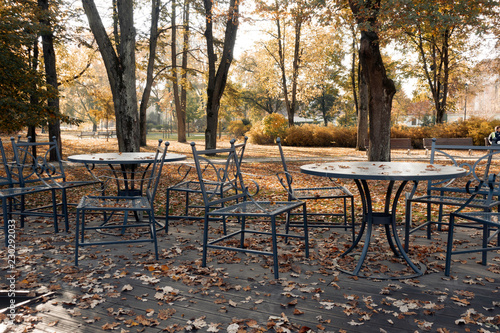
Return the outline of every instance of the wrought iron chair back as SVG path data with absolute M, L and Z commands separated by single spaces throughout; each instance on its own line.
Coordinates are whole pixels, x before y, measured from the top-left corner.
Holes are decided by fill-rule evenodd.
M 14 153 L 14 158 L 16 162 L 16 166 L 12 170 L 12 174 L 22 187 L 33 185 L 43 184 L 50 187 L 55 186 L 60 186 L 60 183 L 66 181 L 66 177 L 55 137 L 50 142 L 31 142 L 31 137 L 25 142 L 11 138 L 12 145 Z M 53 151 L 57 157 L 55 161 L 50 161 L 50 157 Z
M 203 219 L 203 216 L 196 215 L 193 211 L 204 209 L 204 205 L 201 205 L 196 201 L 202 194 L 195 165 L 183 164 L 179 167 L 178 172 L 182 178 L 178 183 L 168 188 L 166 192 L 166 229 L 168 233 L 169 220 L 185 219 L 192 220 Z M 210 196 L 217 195 L 221 198 L 229 192 L 235 189 L 230 181 L 219 186 L 216 183 L 220 181 L 226 182 L 230 175 L 226 175 L 226 180 L 219 179 L 212 177 L 210 180 L 208 173 L 213 172 L 214 168 L 210 168 L 210 164 L 205 163 L 204 167 L 206 168 L 207 175 L 202 176 L 208 181 L 209 179 L 211 183 L 206 183 L 206 191 L 211 193 Z M 172 195 L 174 192 L 181 193 L 185 196 L 184 205 L 184 214 L 180 215 L 170 214 L 170 203 Z M 233 139 L 230 143 L 234 148 L 236 152 L 238 166 L 241 166 L 242 161 L 247 143 L 248 137 L 245 137 L 243 142 L 238 143 Z M 193 170 L 195 174 L 195 179 L 188 179 L 188 175 L 193 175 Z M 223 218 L 222 222 L 225 229 L 225 221 Z M 205 173 L 204 168 L 200 172 Z
M 10 171 L 12 163 L 7 159 L 4 147 L 3 146 L 2 140 L 0 138 L 0 152 L 2 160 L 2 164 L 0 166 L 0 188 L 7 187 L 13 187 L 13 182 Z
M 313 200 L 342 200 L 343 209 L 341 213 L 321 212 L 316 212 L 308 211 L 308 216 L 314 216 L 323 218 L 327 216 L 334 217 L 339 217 L 344 221 L 341 224 L 330 221 L 323 221 L 316 219 L 308 221 L 308 227 L 337 228 L 351 229 L 353 240 L 355 236 L 354 219 L 354 197 L 350 191 L 345 187 L 336 183 L 334 179 L 330 179 L 332 185 L 321 187 L 299 187 L 295 188 L 293 185 L 293 178 L 292 174 L 288 169 L 287 163 L 281 143 L 281 139 L 277 137 L 277 141 L 283 168 L 283 171 L 277 173 L 278 180 L 288 194 L 288 200 L 302 200 L 306 201 Z M 287 215 L 287 227 L 297 225 L 290 219 L 294 215 L 298 213 L 292 213 Z M 349 200 L 350 212 L 348 217 L 348 202 Z M 351 222 L 348 222 L 349 217 Z
M 206 210 L 225 202 L 247 197 L 247 188 L 245 188 L 240 168 L 240 163 L 233 138 L 230 148 L 202 150 L 197 150 L 192 142 L 193 156 L 201 192 Z M 234 189 L 235 194 L 225 197 L 220 195 L 223 189 Z M 221 153 L 226 157 L 220 158 Z M 219 154 L 219 159 L 215 158 Z M 206 157 L 211 156 L 212 158 Z
M 143 170 L 136 171 L 140 176 L 140 182 L 145 184 L 142 192 L 135 191 L 129 195 L 124 195 L 120 192 L 116 195 L 86 196 L 82 197 L 77 208 L 75 244 L 75 265 L 78 265 L 79 257 L 79 247 L 131 243 L 150 242 L 154 244 L 155 259 L 158 260 L 157 229 L 156 224 L 154 202 L 161 176 L 165 158 L 169 145 L 168 141 L 162 148 L 162 140 L 159 140 L 155 155 L 150 164 Z M 125 233 L 127 229 L 140 229 L 147 228 L 145 233 L 137 231 L 134 233 L 148 235 L 143 237 L 127 237 L 121 238 Z M 109 240 L 85 237 L 85 233 L 92 230 L 114 239 Z M 117 172 L 112 172 L 112 176 L 104 176 L 103 184 L 115 184 Z M 88 219 L 89 215 L 102 214 L 105 220 L 97 222 Z M 118 230 L 118 234 L 107 235 L 111 230 Z M 129 221 L 130 213 L 136 218 L 134 222 Z M 147 215 L 147 219 L 143 219 L 143 215 Z M 115 222 L 117 217 L 119 222 Z
M 68 205 L 77 205 L 68 203 L 66 193 L 68 189 L 99 184 L 96 180 L 67 181 L 66 176 L 55 136 L 52 141 L 46 142 L 31 142 L 30 138 L 26 141 L 11 139 L 14 157 L 15 162 L 10 170 L 13 183 L 18 184 L 19 190 L 12 194 L 12 197 L 20 197 L 20 202 L 17 209 L 10 212 L 21 216 L 21 227 L 24 227 L 24 220 L 25 216 L 44 216 L 53 218 L 55 232 L 59 232 L 58 223 L 58 217 L 62 217 L 65 222 L 65 230 L 69 231 Z M 51 203 L 45 206 L 26 209 L 25 204 L 25 196 L 37 192 L 44 192 L 51 191 Z M 61 202 L 57 203 L 56 193 L 61 192 Z M 51 162 L 50 158 L 51 153 L 56 156 L 56 160 Z M 58 211 L 58 207 L 61 207 L 61 212 Z
M 433 137 L 431 147 L 430 164 L 445 162 L 468 170 L 467 176 L 482 187 L 478 189 L 478 194 L 485 194 L 489 193 L 489 189 L 487 185 L 490 174 L 491 163 L 495 156 L 500 154 L 500 145 L 486 146 L 462 146 L 438 145 Z M 457 179 L 449 180 L 433 180 L 428 181 L 427 192 L 429 195 L 433 190 L 449 192 L 466 193 L 465 186 L 456 185 Z M 475 151 L 484 152 L 483 155 L 472 161 L 469 159 L 461 162 L 458 156 L 451 155 L 449 151 L 459 149 L 469 151 Z

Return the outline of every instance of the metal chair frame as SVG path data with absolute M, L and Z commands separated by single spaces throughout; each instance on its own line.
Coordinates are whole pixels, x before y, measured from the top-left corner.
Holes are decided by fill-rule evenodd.
M 24 141 L 11 139 L 14 157 L 11 161 L 7 159 L 1 142 L 3 173 L 1 181 L 5 188 L 0 191 L 4 221 L 5 241 L 7 246 L 7 223 L 12 215 L 20 215 L 20 227 L 24 227 L 25 216 L 40 216 L 54 218 L 54 231 L 59 233 L 58 218 L 63 218 L 65 222 L 65 230 L 69 231 L 68 209 L 67 194 L 68 189 L 99 184 L 99 181 L 67 181 L 63 165 L 55 138 L 49 142 L 38 142 Z M 51 203 L 47 205 L 26 209 L 26 196 L 43 192 L 51 192 Z M 50 151 L 56 151 L 56 161 L 50 161 Z M 61 194 L 61 202 L 57 203 L 57 194 L 60 190 Z
M 86 246 L 152 242 L 154 245 L 155 259 L 158 260 L 157 232 L 156 227 L 157 222 L 155 218 L 154 201 L 160 179 L 169 143 L 167 141 L 162 149 L 162 140 L 159 140 L 155 157 L 151 165 L 146 166 L 144 170 L 137 170 L 139 182 L 146 184 L 144 192 L 126 196 L 118 194 L 117 196 L 104 195 L 98 196 L 86 196 L 82 197 L 77 208 L 76 219 L 75 248 L 75 266 L 78 266 L 79 248 Z M 124 236 L 127 229 L 134 228 L 144 228 L 145 226 L 148 230 L 149 237 L 145 237 L 133 239 L 120 239 L 108 241 L 99 240 L 97 241 L 85 239 L 85 232 L 93 230 L 102 234 L 114 229 L 120 229 L 120 234 L 109 237 L 120 237 Z M 87 214 L 96 214 L 104 216 L 104 221 L 96 225 L 90 225 L 86 220 Z M 120 215 L 121 222 L 117 224 L 110 223 L 111 216 L 123 212 L 123 217 Z M 129 215 L 134 214 L 135 221 L 129 224 Z M 109 178 L 112 182 L 116 180 L 113 175 Z M 143 215 L 147 215 L 147 219 L 143 221 Z M 127 177 L 131 177 L 129 171 Z
M 208 249 L 216 249 L 272 256 L 275 280 L 279 278 L 279 272 L 277 236 L 292 237 L 305 240 L 305 256 L 309 257 L 307 217 L 305 203 L 301 201 L 284 202 L 262 201 L 255 201 L 243 181 L 237 154 L 233 139 L 230 148 L 220 149 L 197 150 L 195 144 L 191 143 L 196 169 L 205 207 L 204 222 L 202 267 L 206 267 L 207 263 Z M 294 209 L 302 209 L 303 223 L 303 235 L 278 233 L 277 228 L 277 217 Z M 221 217 L 231 217 L 236 218 L 239 225 L 236 231 L 209 239 L 211 221 L 220 221 Z M 272 250 L 268 251 L 256 249 L 245 248 L 245 237 L 248 233 L 271 236 Z M 256 218 L 265 219 L 270 222 L 270 231 L 265 231 L 247 228 L 247 218 Z M 233 195 L 221 197 L 219 189 L 213 191 L 207 189 L 207 186 L 215 185 L 217 189 L 224 186 L 230 186 L 235 190 Z M 205 178 L 208 169 L 217 176 L 217 181 L 206 183 Z M 233 238 L 239 238 L 239 248 L 222 243 Z M 219 158 L 216 162 L 205 156 L 214 156 L 222 154 L 228 157 L 222 162 Z M 235 201 L 233 205 L 228 204 Z
M 458 209 L 450 214 L 450 219 L 448 231 L 447 246 L 445 263 L 445 275 L 449 277 L 451 269 L 451 255 L 480 252 L 482 254 L 481 265 L 487 265 L 487 251 L 500 250 L 500 211 L 493 212 L 492 209 L 499 206 L 500 202 L 493 199 L 497 194 L 499 183 L 496 181 L 497 175 L 490 175 L 487 185 L 490 190 L 486 198 L 490 202 L 489 206 L 481 211 L 468 211 L 476 196 L 481 194 L 477 187 L 467 201 L 461 205 Z M 477 248 L 457 249 L 454 250 L 454 236 L 456 227 L 461 227 L 472 228 L 482 230 L 482 238 L 481 247 Z M 491 241 L 497 236 L 497 242 L 496 246 L 490 246 Z M 456 223 L 458 219 L 470 221 L 465 223 Z
M 195 178 L 194 179 L 186 180 L 191 171 L 196 169 L 191 165 L 182 164 L 184 165 L 179 166 L 178 173 L 182 175 L 182 180 L 176 184 L 168 188 L 166 192 L 165 230 L 168 231 L 169 220 L 177 220 L 181 219 L 194 220 L 201 220 L 205 217 L 190 215 L 189 212 L 192 209 L 197 209 L 199 210 L 204 209 L 204 205 L 198 205 L 190 203 L 190 197 L 194 195 L 201 196 L 202 194 L 199 181 Z M 170 201 L 173 192 L 183 193 L 185 197 L 184 204 L 184 215 L 169 215 Z M 209 192 L 217 191 L 217 193 L 221 198 L 234 188 L 229 184 L 231 180 L 227 180 L 228 183 L 218 187 L 218 184 L 210 184 L 205 181 L 206 189 Z M 241 165 L 248 137 L 245 137 L 243 143 L 234 144 L 238 157 L 238 161 Z M 187 171 L 181 172 L 182 167 L 188 167 Z M 224 217 L 222 221 L 225 231 L 226 229 Z
M 461 149 L 473 149 L 487 152 L 472 163 L 458 163 L 457 159 L 444 150 L 459 149 L 457 146 L 443 145 L 437 145 L 435 139 L 432 141 L 430 162 L 431 164 L 445 160 L 468 171 L 467 177 L 472 177 L 465 187 L 461 186 L 455 186 L 456 179 L 436 181 L 429 181 L 427 185 L 427 191 L 426 195 L 414 197 L 416 188 L 406 196 L 406 225 L 411 226 L 412 216 L 412 203 L 422 203 L 427 205 L 427 220 L 423 223 L 417 226 L 405 229 L 405 250 L 408 250 L 409 244 L 409 236 L 413 233 L 421 229 L 426 228 L 427 238 L 431 239 L 432 225 L 437 225 L 440 231 L 442 225 L 447 225 L 450 223 L 443 220 L 444 214 L 444 207 L 461 207 L 466 201 L 470 208 L 489 210 L 491 200 L 487 198 L 491 194 L 491 190 L 488 185 L 489 169 L 493 158 L 500 153 L 500 146 L 476 146 L 472 147 L 466 146 Z M 432 210 L 433 205 L 438 205 L 438 214 L 437 219 L 433 219 Z M 499 199 L 500 195 L 500 189 L 495 186 L 493 196 Z M 476 188 L 474 198 L 470 200 L 470 195 L 473 187 Z M 484 172 L 480 170 L 484 163 Z M 472 183 L 478 184 L 472 187 Z
M 288 169 L 286 160 L 281 143 L 281 139 L 277 138 L 280 155 L 283 167 L 283 171 L 277 173 L 278 180 L 288 194 L 288 201 L 298 200 L 305 201 L 314 200 L 341 200 L 343 205 L 343 213 L 337 213 L 313 212 L 307 211 L 308 216 L 341 217 L 343 220 L 343 224 L 335 224 L 331 221 L 319 221 L 316 217 L 313 224 L 311 220 L 308 221 L 308 227 L 312 228 L 316 227 L 321 228 L 344 228 L 344 230 L 351 229 L 353 241 L 355 237 L 354 212 L 354 196 L 346 187 L 336 184 L 335 180 L 330 178 L 334 186 L 321 187 L 293 188 L 293 177 L 291 173 Z M 287 214 L 286 223 L 287 232 L 291 226 L 300 227 L 300 223 L 292 221 L 292 217 L 300 214 L 291 212 Z M 350 203 L 350 215 L 351 223 L 348 225 L 347 204 L 348 199 Z

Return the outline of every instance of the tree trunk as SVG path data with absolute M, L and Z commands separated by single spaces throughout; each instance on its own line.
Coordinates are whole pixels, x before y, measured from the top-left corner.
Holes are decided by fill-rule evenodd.
M 53 95 L 47 101 L 50 111 L 54 116 L 48 125 L 49 139 L 52 140 L 55 136 L 58 146 L 59 154 L 62 155 L 62 147 L 60 127 L 60 121 L 57 116 L 59 113 L 59 99 L 58 84 L 56 64 L 56 57 L 54 49 L 53 36 L 53 30 L 51 26 L 48 0 L 38 0 L 38 5 L 41 10 L 41 15 L 40 22 L 42 26 L 41 32 L 43 53 L 45 69 L 46 82 L 52 91 Z M 50 161 L 56 161 L 58 157 L 56 151 L 50 151 Z
M 179 81 L 179 72 L 177 62 L 177 33 L 176 12 L 177 4 L 176 0 L 172 0 L 172 25 L 171 34 L 172 38 L 171 43 L 171 51 L 172 77 L 172 81 L 174 101 L 175 110 L 176 112 L 177 122 L 178 142 L 186 142 L 185 129 L 185 113 L 183 113 L 182 106 L 179 88 L 183 85 Z
M 283 42 L 283 38 L 281 30 L 281 26 L 279 18 L 276 19 L 277 29 L 278 55 L 279 65 L 278 63 L 281 73 L 281 77 L 284 101 L 285 106 L 287 113 L 289 127 L 293 126 L 294 122 L 294 116 L 291 103 L 289 99 L 288 92 L 288 87 L 286 75 L 285 60 L 285 54 Z M 278 5 L 277 6 L 276 10 L 279 10 Z
M 361 151 L 365 151 L 366 149 L 365 143 L 368 139 L 368 126 L 369 122 L 368 115 L 368 89 L 367 80 L 364 74 L 361 69 L 358 76 L 359 78 L 358 82 L 359 86 L 359 103 L 357 125 L 357 149 Z
M 360 45 L 360 61 L 362 69 L 366 76 L 368 87 L 369 132 L 370 146 L 368 157 L 369 161 L 390 161 L 390 135 L 392 99 L 396 91 L 395 86 L 393 81 L 387 77 L 381 54 L 379 45 L 380 41 L 375 29 L 377 25 L 377 18 L 381 0 L 367 0 L 363 1 L 353 0 L 349 0 L 349 4 L 353 13 L 357 20 L 358 24 L 362 26 Z M 367 12 L 371 14 L 368 16 L 364 15 Z
M 299 74 L 301 58 L 301 54 L 300 43 L 302 22 L 302 18 L 300 15 L 294 19 L 296 20 L 295 24 L 295 35 L 294 54 L 292 74 L 292 82 L 291 101 L 289 117 L 289 126 L 294 126 L 294 117 L 297 106 L 297 88 L 298 82 L 297 84 Z
M 156 53 L 158 34 L 158 24 L 160 8 L 160 0 L 152 0 L 152 4 L 150 35 L 149 56 L 146 77 L 146 83 L 142 97 L 139 111 L 140 121 L 139 125 L 140 131 L 140 146 L 147 146 L 147 109 L 151 92 L 152 85 L 154 80 L 153 75 L 154 65 Z
M 38 72 L 39 56 L 38 36 L 35 37 L 33 44 L 33 52 L 31 64 L 31 68 L 34 72 Z M 29 125 L 28 127 L 27 136 L 30 137 L 32 142 L 36 142 L 37 140 L 36 129 L 36 125 Z M 39 99 L 36 93 L 32 93 L 30 96 L 30 104 L 34 107 L 39 105 Z M 33 92 L 37 91 L 37 84 L 33 82 Z M 37 155 L 33 152 L 35 157 Z
M 177 116 L 178 120 L 178 142 L 186 142 L 187 105 L 187 88 L 186 88 L 188 81 L 187 75 L 187 71 L 189 51 L 189 20 L 190 0 L 185 0 L 184 6 L 183 35 L 183 45 L 181 71 L 181 107 L 180 111 Z
M 123 0 L 117 1 L 117 6 L 118 20 L 120 27 L 120 38 L 117 42 L 118 48 L 116 53 L 112 43 L 108 36 L 93 0 L 82 0 L 83 6 L 89 22 L 90 27 L 99 47 L 107 72 L 108 78 L 113 96 L 115 110 L 116 126 L 118 142 L 120 152 L 130 152 L 139 151 L 139 134 L 135 69 L 135 30 L 133 22 L 133 0 Z
M 207 122 L 207 127 L 205 133 L 205 141 L 206 149 L 215 149 L 217 141 L 217 131 L 218 115 L 220 104 L 220 100 L 223 94 L 227 80 L 228 73 L 233 57 L 233 52 L 238 26 L 239 4 L 239 0 L 230 0 L 228 12 L 228 19 L 226 26 L 223 51 L 217 71 L 215 70 L 217 57 L 215 53 L 214 46 L 213 25 L 212 8 L 213 4 L 212 0 L 204 0 L 204 4 L 206 17 L 206 24 L 205 37 L 207 41 L 208 71 L 207 98 L 207 106 L 206 110 Z

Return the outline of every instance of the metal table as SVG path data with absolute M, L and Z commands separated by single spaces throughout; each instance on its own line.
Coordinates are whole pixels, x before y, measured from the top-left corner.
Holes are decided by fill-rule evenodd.
M 100 180 L 94 172 L 95 165 L 108 165 L 113 173 L 116 183 L 118 196 L 141 196 L 144 183 L 144 176 L 147 170 L 155 158 L 155 153 L 151 152 L 126 152 L 122 153 L 101 153 L 77 155 L 68 156 L 68 161 L 76 163 L 83 163 L 88 171 L 95 179 Z M 172 162 L 181 161 L 186 159 L 185 155 L 167 152 L 165 156 L 164 162 Z M 135 171 L 139 165 L 145 165 L 145 169 L 138 172 Z M 137 222 L 142 218 L 135 211 L 134 215 Z M 105 218 L 103 225 L 107 224 L 111 217 Z M 160 229 L 165 227 L 157 222 Z M 114 167 L 120 165 L 120 170 Z M 138 173 L 139 179 L 135 178 Z M 140 185 L 137 188 L 136 184 Z
M 125 152 L 123 153 L 102 153 L 75 155 L 69 156 L 68 161 L 76 163 L 83 163 L 92 176 L 97 179 L 99 178 L 93 172 L 95 165 L 108 165 L 116 177 L 118 190 L 118 195 L 140 195 L 141 193 L 140 189 L 135 189 L 135 170 L 139 164 L 147 164 L 148 166 L 152 163 L 156 153 L 150 152 Z M 164 162 L 175 162 L 187 159 L 185 155 L 167 152 Z M 120 166 L 120 170 L 118 170 L 114 167 L 118 165 Z M 119 180 L 123 180 L 123 186 L 121 186 Z M 122 178 L 117 175 L 121 172 Z
M 412 262 L 403 248 L 396 229 L 396 212 L 398 201 L 403 190 L 409 181 L 414 184 L 410 195 L 414 194 L 419 181 L 459 178 L 467 175 L 467 170 L 459 167 L 447 166 L 425 163 L 393 162 L 335 162 L 331 163 L 319 163 L 305 165 L 300 168 L 302 173 L 323 177 L 349 179 L 353 179 L 359 191 L 363 208 L 363 216 L 361 228 L 351 247 L 343 253 L 342 257 L 347 255 L 357 246 L 366 231 L 365 243 L 354 271 L 343 271 L 350 274 L 361 277 L 360 270 L 366 258 L 374 225 L 384 225 L 388 242 L 392 250 L 397 257 L 402 257 L 415 273 L 409 277 L 421 276 L 424 272 Z M 388 184 L 383 212 L 373 212 L 371 192 L 367 180 L 388 181 Z M 401 182 L 393 198 L 392 194 L 396 180 Z M 383 277 L 376 277 L 389 279 L 402 277 Z M 392 228 L 392 237 L 389 229 Z

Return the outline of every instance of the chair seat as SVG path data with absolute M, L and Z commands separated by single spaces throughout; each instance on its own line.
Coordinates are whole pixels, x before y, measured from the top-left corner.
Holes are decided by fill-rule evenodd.
M 103 210 L 103 209 L 111 211 L 115 210 L 119 211 L 128 210 L 138 211 L 151 209 L 151 205 L 148 201 L 146 197 L 137 197 L 125 196 L 121 197 L 115 196 L 111 197 L 101 196 L 83 196 L 78 205 L 77 209 L 90 210 Z
M 478 222 L 485 223 L 486 223 L 492 226 L 496 226 L 500 227 L 500 212 L 481 212 L 475 211 L 473 212 L 465 212 L 453 213 L 455 216 L 467 219 Z
M 345 187 L 341 186 L 335 186 L 333 187 L 321 187 L 301 188 L 297 188 L 292 190 L 292 197 L 299 199 L 305 199 L 334 198 L 351 197 L 352 195 Z
M 181 191 L 195 193 L 201 193 L 201 187 L 199 181 L 186 181 L 174 185 L 168 188 L 168 191 Z M 216 192 L 220 192 L 221 188 L 218 183 L 206 181 L 205 184 L 205 189 L 207 192 L 212 194 Z M 233 187 L 229 186 L 223 186 L 222 189 L 223 192 L 226 192 Z
M 259 216 L 269 216 L 278 215 L 284 213 L 288 211 L 302 206 L 304 203 L 300 201 L 286 202 L 260 201 L 244 201 L 231 206 L 218 209 L 210 211 L 209 215 L 226 215 L 237 216 L 241 215 L 258 217 Z
M 443 205 L 460 206 L 466 202 L 470 197 L 449 196 L 433 195 L 424 195 L 426 196 L 415 197 L 408 200 L 409 202 L 413 202 L 434 204 Z M 467 205 L 471 208 L 480 208 L 482 209 L 487 208 L 491 208 L 500 205 L 500 201 L 489 201 L 485 199 L 477 198 L 470 201 L 471 202 Z
M 39 186 L 21 187 L 5 188 L 0 190 L 0 197 L 11 197 L 40 192 L 46 191 L 50 189 L 50 186 L 40 185 Z
M 99 181 L 67 181 L 63 182 L 58 182 L 56 186 L 56 187 L 67 188 L 72 188 L 84 186 L 88 186 L 93 184 L 97 185 L 99 184 L 100 186 L 101 182 Z

